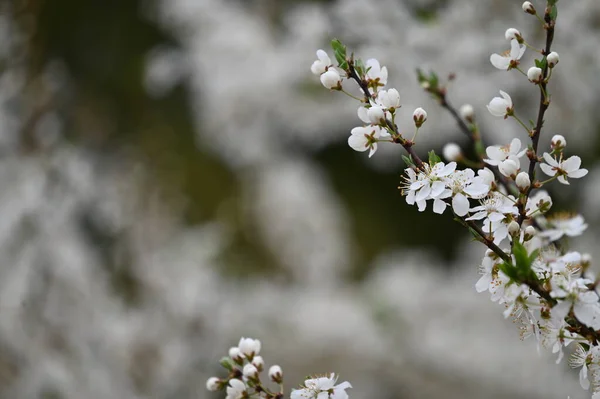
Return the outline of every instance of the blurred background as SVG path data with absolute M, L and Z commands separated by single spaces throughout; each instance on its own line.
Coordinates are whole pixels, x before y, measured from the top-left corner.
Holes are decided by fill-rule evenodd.
M 398 123 L 412 133 L 412 110 L 420 105 L 430 113 L 416 148 L 420 155 L 454 140 L 470 150 L 451 118 L 421 91 L 415 79 L 415 68 L 433 68 L 442 76 L 457 72 L 448 97 L 454 105 L 473 104 L 487 144 L 506 144 L 515 136 L 527 140 L 515 122 L 492 118 L 484 107 L 501 89 L 510 93 L 522 119 L 535 119 L 538 94 L 522 75 L 495 70 L 488 55 L 506 50 L 505 28 L 517 27 L 529 43 L 541 47 L 545 35 L 534 17 L 522 13 L 520 0 L 295 0 L 12 0 L 0 2 L 0 397 L 9 399 L 142 398 L 180 399 L 225 397 L 204 391 L 207 377 L 224 375 L 217 362 L 243 335 L 261 339 L 266 365 L 281 364 L 288 389 L 301 383 L 306 375 L 334 371 L 352 383 L 351 398 L 506 398 L 585 397 L 575 373 L 530 341 L 520 342 L 518 329 L 485 294 L 476 295 L 477 267 L 484 252 L 448 215 L 421 214 L 406 205 L 397 188 L 403 165 L 399 146 L 382 146 L 372 160 L 346 146 L 350 129 L 359 124 L 353 99 L 324 89 L 309 69 L 318 48 L 327 48 L 330 38 L 339 38 L 364 59 L 375 57 L 390 70 L 389 86 L 399 89 L 403 103 Z M 600 257 L 597 222 L 600 217 L 600 114 L 600 3 L 596 0 L 561 1 L 554 49 L 562 55 L 550 86 L 553 97 L 540 148 L 546 148 L 553 133 L 566 135 L 569 153 L 581 155 L 591 174 L 564 190 L 554 190 L 555 210 L 581 210 L 591 227 L 573 247 Z M 522 60 L 525 67 L 532 65 L 531 51 Z

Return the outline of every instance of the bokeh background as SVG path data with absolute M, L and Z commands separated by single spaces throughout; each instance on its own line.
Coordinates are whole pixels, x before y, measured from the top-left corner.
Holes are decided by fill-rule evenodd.
M 390 71 L 390 86 L 398 88 L 402 97 L 400 126 L 412 132 L 411 111 L 420 105 L 430 112 L 416 148 L 420 154 L 454 140 L 470 150 L 451 118 L 421 91 L 415 79 L 415 68 L 433 68 L 442 76 L 457 72 L 448 97 L 456 106 L 473 103 L 487 144 L 504 144 L 514 137 L 526 138 L 515 123 L 492 118 L 484 107 L 500 88 L 510 93 L 523 119 L 534 119 L 538 94 L 522 75 L 494 70 L 488 55 L 508 49 L 504 29 L 517 27 L 529 42 L 541 48 L 544 31 L 514 0 L 132 0 L 110 1 L 52 0 L 9 0 L 0 3 L 0 397 L 9 399 L 154 398 L 175 399 L 223 397 L 204 391 L 207 377 L 223 374 L 217 362 L 243 335 L 262 339 L 265 362 L 283 366 L 288 388 L 299 384 L 307 374 L 334 371 L 353 384 L 351 398 L 506 398 L 587 397 L 577 383 L 577 374 L 529 341 L 520 342 L 518 329 L 485 294 L 476 295 L 477 267 L 484 251 L 447 215 L 420 214 L 406 205 L 397 188 L 403 166 L 399 146 L 383 146 L 372 160 L 346 146 L 349 130 L 359 124 L 353 99 L 323 89 L 309 69 L 317 51 L 337 36 L 363 58 L 377 57 Z M 550 85 L 553 96 L 540 148 L 547 146 L 552 133 L 567 136 L 569 153 L 581 155 L 590 174 L 567 189 L 554 186 L 555 210 L 580 210 L 591 226 L 572 246 L 599 256 L 597 223 L 600 216 L 600 114 L 600 3 L 596 0 L 561 1 L 554 48 L 562 55 Z M 527 52 L 522 65 L 532 65 L 532 53 Z

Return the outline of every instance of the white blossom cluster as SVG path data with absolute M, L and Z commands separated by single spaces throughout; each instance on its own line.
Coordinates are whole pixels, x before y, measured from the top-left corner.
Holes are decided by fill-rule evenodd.
M 264 369 L 265 362 L 260 354 L 261 344 L 259 340 L 241 337 L 238 346 L 229 348 L 228 357 L 221 359 L 221 364 L 229 373 L 227 378 L 210 377 L 206 383 L 206 388 L 210 391 L 226 390 L 226 399 L 241 399 L 251 397 L 269 399 L 280 399 L 284 398 L 283 383 L 283 371 L 279 365 L 274 365 L 269 368 L 268 375 L 270 381 L 278 385 L 278 391 L 270 389 L 261 379 L 261 374 Z M 316 376 L 306 379 L 303 385 L 298 389 L 293 389 L 290 395 L 290 399 L 348 399 L 348 395 L 345 390 L 352 387 L 348 381 L 336 385 L 337 377 L 334 373 L 328 375 Z
M 558 14 L 556 0 L 548 0 L 544 10 L 539 13 L 531 2 L 522 3 L 524 13 L 533 15 L 548 33 L 544 49 L 539 50 L 526 41 L 518 29 L 510 28 L 505 32 L 505 39 L 510 41 L 510 51 L 491 55 L 490 62 L 497 70 L 518 71 L 538 88 L 540 103 L 536 122 L 532 121 L 527 125 L 517 116 L 511 96 L 500 89 L 501 97 L 494 97 L 486 107 L 493 116 L 514 119 L 525 131 L 533 143 L 525 147 L 517 137 L 505 146 L 490 146 L 477 153 L 473 161 L 465 156 L 458 145 L 449 142 L 443 152 L 449 162 L 445 163 L 432 151 L 427 161 L 422 161 L 414 151 L 418 131 L 427 118 L 427 113 L 419 107 L 412 115 L 416 129 L 412 139 L 408 139 L 397 124 L 395 111 L 401 106 L 399 92 L 395 89 L 384 89 L 388 79 L 387 69 L 374 59 L 364 62 L 346 54 L 346 48 L 337 40 L 331 41 L 337 62 L 335 66 L 324 50 L 319 50 L 311 70 L 326 88 L 342 92 L 362 102 L 357 114 L 365 125 L 353 129 L 347 143 L 356 151 L 370 150 L 369 158 L 375 153 L 379 142 L 399 143 L 409 155 L 400 188 L 408 204 L 417 206 L 419 211 L 424 211 L 431 200 L 433 212 L 441 214 L 450 207 L 456 219 L 471 231 L 475 238 L 489 248 L 480 266 L 481 277 L 475 286 L 478 292 L 490 291 L 492 301 L 505 306 L 504 317 L 512 317 L 521 330 L 522 339 L 533 335 L 539 344 L 558 354 L 557 364 L 563 357 L 563 348 L 575 341 L 576 349 L 569 363 L 573 367 L 581 367 L 580 384 L 585 390 L 592 386 L 593 398 L 600 397 L 600 299 L 597 287 L 599 282 L 589 270 L 591 255 L 567 250 L 561 238 L 580 236 L 588 226 L 581 215 L 560 214 L 548 215 L 553 203 L 549 194 L 541 188 L 555 180 L 564 185 L 570 185 L 569 180 L 585 177 L 589 171 L 581 167 L 581 157 L 565 155 L 567 141 L 563 135 L 553 135 L 549 150 L 537 155 L 538 144 L 543 125 L 545 113 L 551 103 L 548 84 L 559 61 L 559 54 L 550 50 Z M 446 102 L 447 90 L 433 73 L 428 76 L 419 71 L 420 85 L 453 114 L 459 125 L 476 146 L 482 147 L 473 109 L 468 103 L 457 112 Z M 521 69 L 521 60 L 528 47 L 542 57 L 526 72 Z M 353 97 L 348 90 L 350 81 L 358 85 L 363 98 Z M 546 179 L 538 180 L 534 172 L 538 164 Z

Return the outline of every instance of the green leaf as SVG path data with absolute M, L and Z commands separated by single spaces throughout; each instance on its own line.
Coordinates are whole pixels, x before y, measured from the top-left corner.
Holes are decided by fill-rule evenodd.
M 402 158 L 407 166 L 414 166 L 414 163 L 411 157 L 410 156 L 408 157 L 404 155 L 402 155 Z
M 343 69 L 346 69 L 348 65 L 347 63 L 346 56 L 346 48 L 338 39 L 334 39 L 331 41 L 331 45 L 334 52 L 334 54 L 339 66 Z
M 425 77 L 425 76 L 420 68 L 417 68 L 416 72 L 417 74 L 417 78 L 419 83 L 422 83 L 429 80 Z
M 555 4 L 558 3 L 558 0 L 548 0 L 548 5 L 553 6 L 557 5 Z
M 550 18 L 555 21 L 557 19 L 558 11 L 557 6 L 553 4 L 550 13 Z
M 222 357 L 220 361 L 221 366 L 222 366 L 229 371 L 232 371 L 234 367 L 234 365 L 229 357 Z
M 428 153 L 429 157 L 429 164 L 432 166 L 436 164 L 437 163 L 441 162 L 441 158 L 440 157 L 436 155 L 434 150 L 432 150 Z
M 543 69 L 545 69 L 547 64 L 547 61 L 545 57 L 544 57 L 540 60 L 536 59 L 534 60 L 536 68 L 537 67 Z
M 358 74 L 360 78 L 363 78 L 366 72 L 366 67 L 364 63 L 361 59 L 357 59 L 354 63 L 354 67 Z
M 430 77 L 429 82 L 432 88 L 433 87 L 437 87 L 439 84 L 439 78 L 436 73 L 432 71 L 430 74 Z
M 512 280 L 514 281 L 518 281 L 519 279 L 518 272 L 516 268 L 511 264 L 507 262 L 504 262 L 498 265 L 498 266 L 501 271 Z

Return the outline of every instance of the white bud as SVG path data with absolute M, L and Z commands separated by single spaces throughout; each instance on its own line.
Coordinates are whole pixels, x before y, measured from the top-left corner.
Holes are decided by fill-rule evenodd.
M 499 170 L 504 176 L 509 177 L 513 177 L 517 174 L 519 169 L 517 164 L 514 160 L 510 159 L 509 159 L 502 161 L 498 166 Z
M 415 109 L 414 113 L 413 114 L 413 119 L 415 123 L 416 126 L 419 127 L 425 122 L 427 118 L 427 114 L 425 110 L 424 109 L 419 107 L 420 108 Z
M 537 233 L 536 229 L 532 226 L 528 226 L 525 230 L 525 240 L 532 239 L 530 238 L 534 237 Z
M 523 172 L 518 173 L 515 180 L 517 187 L 523 191 L 527 190 L 530 186 L 531 182 L 528 173 L 523 171 Z
M 508 226 L 508 231 L 511 236 L 515 236 L 516 235 L 520 232 L 520 228 L 519 224 L 515 221 L 511 221 Z
M 581 259 L 583 263 L 589 264 L 591 262 L 592 258 L 590 254 L 589 253 L 585 253 L 581 255 Z
M 341 82 L 341 77 L 337 70 L 330 68 L 320 76 L 320 80 L 324 87 L 330 89 L 338 88 Z
M 486 168 L 482 169 L 480 169 L 477 173 L 480 178 L 484 181 L 484 183 L 491 186 L 495 181 L 495 177 L 493 173 L 490 169 Z
M 247 378 L 254 378 L 258 375 L 258 371 L 256 367 L 252 364 L 246 364 L 243 368 L 243 372 L 242 370 L 243 375 Z
M 206 385 L 207 390 L 214 392 L 219 390 L 221 384 L 221 380 L 219 378 L 215 377 L 212 377 L 207 380 Z
M 320 49 L 316 52 L 318 60 L 314 61 L 311 67 L 311 72 L 316 75 L 320 75 L 325 72 L 330 65 L 331 65 L 331 61 L 329 57 L 325 51 Z
M 282 379 L 283 375 L 283 373 L 281 367 L 277 365 L 272 365 L 274 366 L 271 366 L 268 372 L 270 379 L 275 382 L 280 383 Z
M 254 356 L 251 363 L 260 371 L 263 369 L 264 363 L 262 356 Z
M 551 52 L 547 57 L 548 66 L 551 68 L 553 68 L 559 61 L 559 54 L 556 52 Z
M 505 35 L 505 39 L 507 40 L 511 40 L 515 39 L 519 41 L 521 39 L 521 35 L 519 31 L 517 29 L 513 28 L 510 28 L 506 30 Z
M 381 123 L 381 120 L 385 118 L 385 113 L 383 109 L 379 106 L 373 106 L 368 109 L 367 110 L 367 116 L 371 123 L 376 125 Z
M 534 83 L 539 83 L 541 80 L 543 73 L 542 69 L 537 67 L 530 67 L 527 73 L 527 76 L 530 81 Z
M 400 108 L 400 97 L 399 92 L 393 88 L 388 90 L 380 90 L 378 94 L 378 101 L 386 108 Z
M 231 347 L 228 353 L 230 358 L 233 359 L 243 358 L 243 356 L 239 348 L 237 347 Z
M 474 110 L 471 104 L 465 104 L 460 107 L 459 111 L 462 118 L 470 122 L 474 121 Z
M 530 1 L 526 1 L 522 4 L 522 8 L 524 12 L 534 15 L 536 14 L 536 11 L 533 5 Z
M 248 357 L 256 355 L 260 352 L 261 344 L 259 340 L 250 338 L 246 338 L 242 337 L 239 342 L 238 346 L 241 353 Z
M 462 157 L 462 152 L 460 146 L 455 143 L 450 142 L 452 143 L 447 143 L 443 148 L 442 152 L 445 159 L 449 161 L 456 161 Z
M 554 135 L 551 140 L 551 147 L 554 149 L 561 149 L 565 147 L 566 147 L 566 140 L 564 136 L 560 135 Z

